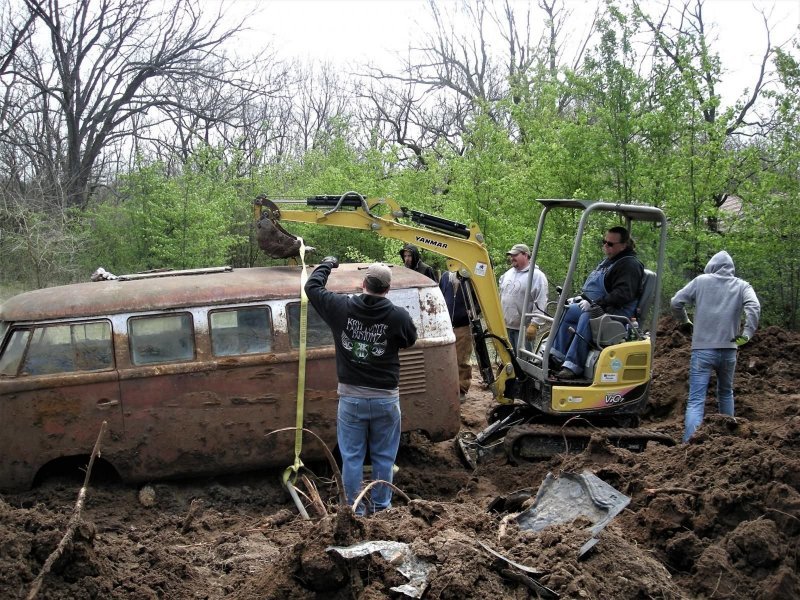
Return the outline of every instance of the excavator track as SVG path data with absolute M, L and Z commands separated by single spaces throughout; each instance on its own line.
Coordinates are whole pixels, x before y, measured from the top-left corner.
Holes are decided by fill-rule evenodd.
M 505 436 L 504 445 L 507 456 L 514 459 L 530 460 L 548 458 L 558 454 L 580 452 L 587 447 L 592 436 L 597 435 L 605 438 L 615 446 L 638 452 L 643 451 L 649 440 L 669 446 L 675 445 L 675 440 L 667 434 L 644 429 L 632 428 L 588 427 L 564 427 L 556 425 L 542 425 L 530 424 L 511 427 Z

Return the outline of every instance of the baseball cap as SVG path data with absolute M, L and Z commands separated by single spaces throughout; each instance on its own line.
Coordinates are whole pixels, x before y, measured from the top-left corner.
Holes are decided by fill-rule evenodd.
M 531 253 L 529 248 L 527 245 L 520 243 L 521 244 L 516 244 L 505 254 L 510 255 L 516 255 L 520 253 L 526 253 L 529 257 Z
M 366 270 L 365 278 L 371 278 L 378 281 L 382 287 L 387 288 L 390 286 L 391 280 L 391 272 L 388 266 L 381 263 L 371 263 Z

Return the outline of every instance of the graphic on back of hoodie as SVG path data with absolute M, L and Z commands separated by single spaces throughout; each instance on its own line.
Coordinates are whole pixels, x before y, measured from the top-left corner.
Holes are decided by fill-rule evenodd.
M 360 320 L 352 317 L 348 317 L 346 325 L 341 334 L 342 345 L 352 356 L 358 362 L 368 362 L 370 356 L 380 357 L 385 354 L 387 346 L 387 336 L 388 324 L 378 323 L 367 325 Z

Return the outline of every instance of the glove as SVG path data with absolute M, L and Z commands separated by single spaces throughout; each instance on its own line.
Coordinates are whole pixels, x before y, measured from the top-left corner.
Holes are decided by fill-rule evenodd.
M 577 303 L 581 300 L 581 296 L 577 296 L 566 299 L 565 304 L 568 305 L 575 303 Z
M 597 304 L 593 304 L 589 310 L 589 315 L 591 319 L 598 318 L 602 316 L 605 312 L 601 306 Z
M 337 258 L 333 256 L 326 256 L 321 262 L 321 264 L 328 264 L 332 270 L 333 269 L 338 268 L 339 264 L 339 262 Z
M 591 307 L 592 303 L 588 300 L 586 299 L 582 299 L 579 303 L 580 309 L 584 312 L 588 311 Z
M 732 339 L 731 341 L 736 343 L 737 346 L 740 347 L 747 343 L 750 339 L 749 336 L 742 334 Z
M 533 341 L 535 338 L 539 327 L 537 323 L 532 322 L 527 326 L 525 336 L 527 341 Z
M 691 321 L 687 321 L 682 323 L 678 326 L 678 330 L 683 334 L 690 337 L 693 333 L 693 324 Z

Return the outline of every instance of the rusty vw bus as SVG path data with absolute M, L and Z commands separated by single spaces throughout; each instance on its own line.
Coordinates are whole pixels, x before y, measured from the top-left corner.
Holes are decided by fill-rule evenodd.
M 217 269 L 124 276 L 118 279 L 40 289 L 15 296 L 0 306 L 0 457 L 0 489 L 28 488 L 41 468 L 66 458 L 89 455 L 103 420 L 109 424 L 102 446 L 102 457 L 124 480 L 134 482 L 178 476 L 223 473 L 291 464 L 294 436 L 289 432 L 264 437 L 268 432 L 295 424 L 300 328 L 300 270 L 296 267 Z M 395 267 L 389 298 L 410 312 L 419 333 L 416 345 L 401 352 L 400 392 L 404 431 L 421 431 L 434 440 L 454 438 L 460 424 L 454 337 L 441 293 L 434 282 L 410 269 Z M 309 305 L 304 425 L 319 435 L 331 449 L 336 445 L 337 384 L 331 331 Z M 360 293 L 364 265 L 343 265 L 330 276 L 329 290 L 348 293 Z M 303 459 L 322 456 L 318 443 L 306 438 Z

